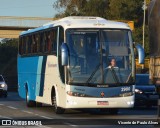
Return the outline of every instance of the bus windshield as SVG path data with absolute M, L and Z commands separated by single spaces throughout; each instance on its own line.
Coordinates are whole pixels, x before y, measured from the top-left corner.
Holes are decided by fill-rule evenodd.
M 133 76 L 134 76 L 132 68 L 134 63 L 133 60 L 132 62 L 134 56 L 133 53 L 132 41 L 130 41 L 131 32 L 128 30 L 120 30 L 96 29 L 92 30 L 78 29 L 69 29 L 66 33 L 67 39 L 66 37 L 69 50 L 69 54 L 68 79 L 68 83 L 71 84 L 123 84 L 125 83 L 130 84 L 128 83 L 133 84 L 134 80 Z

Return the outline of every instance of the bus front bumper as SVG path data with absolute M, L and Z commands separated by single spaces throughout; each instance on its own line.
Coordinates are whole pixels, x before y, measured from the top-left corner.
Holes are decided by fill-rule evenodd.
M 81 97 L 67 96 L 66 105 L 65 109 L 66 108 L 130 108 L 134 107 L 134 95 L 132 96 L 123 97 L 105 98 L 89 98 Z

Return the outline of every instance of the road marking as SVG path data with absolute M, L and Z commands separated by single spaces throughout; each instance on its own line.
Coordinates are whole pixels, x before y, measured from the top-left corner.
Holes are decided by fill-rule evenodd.
M 63 124 L 68 125 L 73 127 L 77 127 L 77 125 L 74 125 L 70 123 L 65 123 Z
M 44 116 L 38 115 L 41 117 L 47 119 L 54 119 L 46 116 Z
M 6 106 L 9 108 L 13 109 L 17 109 L 17 108 L 10 106 Z
M 21 111 L 26 113 L 33 114 L 33 112 L 22 110 Z
M 38 125 L 38 127 L 45 128 L 52 128 L 47 126 L 41 125 L 43 126 Z
M 54 119 L 46 116 L 43 116 L 38 114 L 34 114 L 34 113 L 29 111 L 21 110 L 23 112 L 36 115 L 37 116 L 47 119 Z
M 0 115 L 0 118 L 9 119 L 14 119 L 12 118 Z

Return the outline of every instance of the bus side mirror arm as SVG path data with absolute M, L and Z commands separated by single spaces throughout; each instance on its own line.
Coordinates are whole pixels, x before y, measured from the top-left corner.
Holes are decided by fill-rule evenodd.
M 139 44 L 138 44 L 134 47 L 137 49 L 138 55 L 139 64 L 144 64 L 145 55 L 143 47 Z
M 67 66 L 68 64 L 68 47 L 66 43 L 63 43 L 61 46 L 61 62 L 62 66 Z

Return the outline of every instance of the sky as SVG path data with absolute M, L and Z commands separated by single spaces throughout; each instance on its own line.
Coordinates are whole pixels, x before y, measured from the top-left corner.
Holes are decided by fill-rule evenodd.
M 58 14 L 57 9 L 56 11 L 53 7 L 53 3 L 57 0 L 0 0 L 0 16 L 14 16 L 31 17 L 54 17 L 57 12 Z

